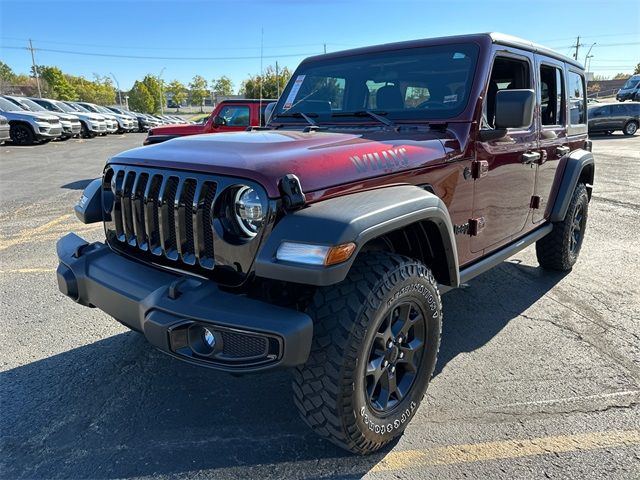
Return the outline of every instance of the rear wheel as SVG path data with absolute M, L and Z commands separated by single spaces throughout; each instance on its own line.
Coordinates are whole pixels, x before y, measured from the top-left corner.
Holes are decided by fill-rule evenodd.
M 430 270 L 421 263 L 395 254 L 373 253 L 363 255 L 356 260 L 347 278 L 338 285 L 318 289 L 308 310 L 314 321 L 314 340 L 307 364 L 295 370 L 293 384 L 295 403 L 304 421 L 320 435 L 351 452 L 363 454 L 374 452 L 401 435 L 416 411 L 423 397 L 434 369 L 440 340 L 442 311 L 437 284 Z
M 35 140 L 35 136 L 33 130 L 29 126 L 22 124 L 14 124 L 10 126 L 10 137 L 13 143 L 17 145 L 32 145 Z
M 584 239 L 588 214 L 588 207 L 589 199 L 585 184 L 579 183 L 574 192 L 564 220 L 554 223 L 552 232 L 536 242 L 536 252 L 539 263 L 543 268 L 561 271 L 569 271 L 576 262 Z
M 623 134 L 627 136 L 634 136 L 638 129 L 638 125 L 639 124 L 634 121 L 629 121 L 625 126 L 623 129 Z

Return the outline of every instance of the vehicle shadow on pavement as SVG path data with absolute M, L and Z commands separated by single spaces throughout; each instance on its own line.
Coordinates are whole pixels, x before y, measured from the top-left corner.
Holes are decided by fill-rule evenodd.
M 138 476 L 198 476 L 221 478 L 317 478 L 329 475 L 344 478 L 359 478 L 377 464 L 388 450 L 366 457 L 352 456 L 318 437 L 301 422 L 292 401 L 289 372 L 281 371 L 243 377 L 236 377 L 185 364 L 162 354 L 150 347 L 141 334 L 128 332 L 0 373 L 2 456 L 0 467 L 3 478 L 122 478 Z M 492 338 L 509 322 L 553 287 L 563 276 L 543 273 L 541 269 L 506 263 L 473 282 L 469 288 L 447 294 L 444 298 L 446 317 L 438 374 L 457 354 L 479 348 Z
M 79 190 L 84 190 L 94 179 L 92 178 L 90 179 L 86 179 L 74 181 L 61 186 L 60 188 L 64 189 Z
M 460 353 L 473 351 L 481 347 L 493 338 L 512 320 L 525 311 L 548 292 L 565 276 L 568 272 L 552 272 L 522 264 L 517 260 L 512 259 L 471 281 L 467 286 L 450 292 L 442 297 L 444 316 L 440 350 L 434 376 L 440 374 L 449 362 Z

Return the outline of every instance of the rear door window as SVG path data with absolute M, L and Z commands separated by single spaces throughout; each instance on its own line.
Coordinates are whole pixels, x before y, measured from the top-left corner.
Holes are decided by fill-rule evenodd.
M 541 105 L 541 117 L 543 126 L 550 125 L 564 125 L 565 121 L 564 116 L 564 93 L 562 73 L 561 70 L 555 67 L 546 65 L 541 65 L 540 71 Z
M 585 124 L 586 120 L 586 104 L 584 78 L 582 75 L 572 71 L 568 72 L 568 85 L 569 107 L 569 119 L 572 126 Z

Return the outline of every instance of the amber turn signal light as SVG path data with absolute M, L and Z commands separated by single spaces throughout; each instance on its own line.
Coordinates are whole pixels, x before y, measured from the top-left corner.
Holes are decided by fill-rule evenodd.
M 356 246 L 352 241 L 348 243 L 331 247 L 330 248 L 324 262 L 326 266 L 334 265 L 343 262 L 347 260 L 351 257 L 355 250 Z

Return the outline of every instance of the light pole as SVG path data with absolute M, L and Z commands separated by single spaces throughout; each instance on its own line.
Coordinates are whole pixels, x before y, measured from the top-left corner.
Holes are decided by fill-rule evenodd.
M 585 69 L 586 67 L 587 60 L 590 58 L 590 53 L 592 49 L 596 44 L 596 42 L 594 42 L 590 47 L 585 57 Z
M 122 106 L 122 98 L 121 91 L 118 80 L 117 79 L 114 74 L 110 72 L 111 77 L 113 78 L 116 83 L 118 90 L 119 104 L 121 108 Z
M 163 88 L 162 75 L 166 68 L 167 67 L 163 67 L 160 72 L 158 76 L 160 87 L 160 101 L 161 115 L 165 114 L 164 113 L 164 97 Z

